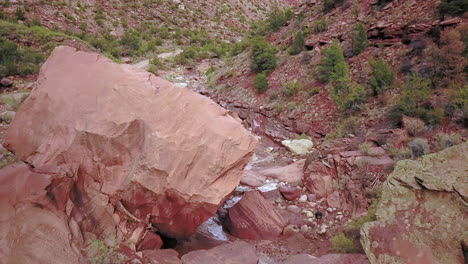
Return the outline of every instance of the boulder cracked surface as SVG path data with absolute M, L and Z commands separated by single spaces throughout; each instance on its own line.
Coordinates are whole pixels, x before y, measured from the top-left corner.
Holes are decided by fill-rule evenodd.
M 122 226 L 122 222 L 149 222 L 162 233 L 172 237 L 183 237 L 194 233 L 197 227 L 216 212 L 218 207 L 239 183 L 242 172 L 256 147 L 256 140 L 241 124 L 240 120 L 209 99 L 184 88 L 178 87 L 147 72 L 136 69 L 129 65 L 119 65 L 100 55 L 78 51 L 74 47 L 57 47 L 41 70 L 36 87 L 29 98 L 22 104 L 6 135 L 5 147 L 15 153 L 18 158 L 33 166 L 35 172 L 54 176 L 48 188 L 48 195 L 59 210 L 64 210 L 67 205 L 67 213 L 77 227 L 75 234 L 89 238 L 91 232 L 99 237 L 114 236 L 122 238 L 130 231 Z
M 468 221 L 468 183 L 467 179 L 468 171 L 468 164 L 466 160 L 468 153 L 468 142 L 424 157 L 417 160 L 405 160 L 398 163 L 394 171 L 384 184 L 382 198 L 377 211 L 377 221 L 366 224 L 361 231 L 362 243 L 371 263 L 410 263 L 419 264 L 434 263 L 438 264 L 447 263 L 466 263 L 463 255 L 462 242 L 467 239 Z

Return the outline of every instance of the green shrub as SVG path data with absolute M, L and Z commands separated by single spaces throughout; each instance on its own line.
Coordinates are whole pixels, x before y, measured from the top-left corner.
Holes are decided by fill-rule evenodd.
M 301 88 L 301 84 L 296 80 L 292 80 L 285 83 L 282 88 L 282 94 L 287 97 L 291 97 L 297 94 L 297 93 Z
M 332 82 L 333 89 L 332 94 L 332 98 L 338 105 L 342 111 L 356 111 L 361 110 L 362 106 L 366 101 L 366 97 L 367 93 L 364 87 L 354 82 L 348 78 L 343 78 Z
M 268 73 L 272 71 L 276 68 L 277 62 L 277 57 L 276 55 L 278 52 L 277 48 L 271 44 L 262 37 L 258 37 L 251 40 L 251 56 L 252 64 L 251 66 L 253 71 L 259 73 L 264 72 Z
M 350 117 L 337 124 L 336 133 L 336 137 L 341 138 L 346 137 L 351 134 L 356 135 L 361 132 L 360 126 L 361 128 L 361 121 L 356 117 Z
M 324 5 L 323 10 L 324 12 L 328 12 L 333 9 L 337 7 L 342 4 L 343 4 L 344 0 L 324 0 Z
M 453 118 L 457 121 L 462 123 L 466 127 L 468 127 L 468 85 L 463 85 L 459 87 L 457 85 L 451 89 L 452 94 L 451 95 L 450 100 L 446 107 L 446 111 L 447 115 Z
M 368 40 L 367 31 L 364 25 L 360 23 L 359 23 L 354 27 L 352 37 L 352 49 L 353 55 L 358 55 L 367 48 L 368 44 Z
M 270 31 L 273 32 L 279 30 L 286 22 L 292 18 L 292 12 L 291 10 L 281 11 L 277 9 L 272 12 L 267 20 L 267 23 Z
M 340 233 L 330 238 L 331 245 L 332 249 L 333 252 L 338 253 L 355 253 L 356 249 L 353 241 L 344 234 Z
M 420 157 L 429 153 L 430 151 L 430 146 L 427 140 L 422 138 L 415 138 L 414 140 L 409 143 L 408 142 L 408 146 L 412 152 L 413 156 L 416 157 Z
M 442 16 L 449 15 L 462 15 L 466 12 L 468 12 L 468 2 L 465 0 L 442 0 L 439 6 L 439 11 Z
M 269 85 L 266 73 L 258 73 L 254 80 L 254 87 L 257 91 L 257 93 L 261 93 L 267 90 L 269 86 Z
M 400 118 L 402 114 L 413 117 L 421 118 L 423 120 L 428 124 L 433 125 L 439 124 L 442 120 L 444 116 L 444 109 L 434 108 L 427 101 L 432 92 L 432 84 L 431 80 L 422 78 L 417 76 L 410 76 L 403 86 L 403 94 L 392 114 L 395 118 Z
M 335 73 L 336 68 L 339 63 L 347 64 L 344 58 L 343 51 L 338 41 L 334 41 L 332 45 L 328 47 L 323 49 L 323 54 L 321 58 L 320 64 L 318 65 L 319 75 L 319 80 L 322 82 L 328 82 L 331 80 L 331 76 Z M 337 67 L 343 68 L 343 65 Z
M 372 69 L 371 74 L 369 81 L 369 85 L 373 91 L 375 95 L 383 93 L 387 89 L 393 87 L 395 80 L 395 76 L 393 72 L 390 68 L 388 64 L 382 59 L 375 60 L 371 57 L 369 61 Z
M 457 145 L 461 143 L 462 143 L 462 139 L 459 133 L 449 133 L 451 134 L 443 133 L 438 133 L 436 136 L 435 145 L 435 149 L 438 151 Z
M 426 125 L 422 120 L 418 119 L 407 119 L 404 124 L 410 136 L 416 136 L 421 134 L 427 131 L 428 129 Z
M 314 21 L 313 24 L 313 31 L 316 33 L 318 33 L 326 31 L 328 28 L 328 26 L 327 21 L 325 16 L 321 16 L 319 19 Z
M 24 21 L 26 20 L 25 13 L 23 9 L 17 8 L 15 12 L 16 18 L 18 20 Z
M 366 155 L 368 154 L 370 149 L 372 146 L 372 144 L 368 142 L 365 142 L 359 145 L 359 149 L 362 154 Z
M 390 157 L 397 161 L 399 160 L 410 159 L 412 158 L 412 152 L 408 147 L 398 148 L 395 145 L 391 144 L 387 144 L 383 146 L 386 151 L 389 155 Z
M 298 32 L 296 35 L 293 45 L 288 49 L 288 53 L 291 55 L 296 55 L 304 51 L 305 46 L 304 39 L 304 35 L 302 32 Z
M 125 48 L 126 52 L 130 55 L 135 55 L 142 45 L 142 40 L 140 35 L 137 31 L 133 30 L 128 30 L 123 36 L 120 41 L 120 44 Z

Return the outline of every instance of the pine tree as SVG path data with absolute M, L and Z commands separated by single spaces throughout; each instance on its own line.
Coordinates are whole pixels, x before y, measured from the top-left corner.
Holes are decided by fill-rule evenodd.
M 354 27 L 354 29 L 352 42 L 353 48 L 353 55 L 358 55 L 367 48 L 368 44 L 368 40 L 367 31 L 364 25 L 360 23 Z

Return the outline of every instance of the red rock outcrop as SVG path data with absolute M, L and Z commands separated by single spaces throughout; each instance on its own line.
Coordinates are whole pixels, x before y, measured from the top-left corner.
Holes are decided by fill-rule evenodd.
M 36 263 L 56 263 L 49 260 L 49 254 L 56 254 L 57 263 L 79 263 L 80 255 L 75 253 L 70 245 L 70 239 L 80 247 L 91 239 L 127 242 L 131 250 L 160 248 L 162 242 L 155 231 L 174 237 L 182 237 L 194 233 L 197 227 L 216 212 L 218 207 L 239 183 L 242 171 L 255 149 L 256 141 L 235 117 L 209 99 L 127 65 L 118 65 L 100 55 L 78 51 L 69 47 L 57 47 L 42 68 L 36 88 L 20 108 L 6 135 L 5 146 L 28 164 L 2 170 L 0 204 L 2 238 L 1 259 L 17 258 L 24 263 L 32 263 L 27 258 L 37 258 Z
M 239 238 L 257 240 L 264 240 L 273 239 L 277 237 L 281 234 L 286 223 L 280 214 L 276 210 L 272 203 L 264 198 L 262 194 L 258 191 L 252 191 L 245 194 L 243 198 L 229 210 L 225 225 L 231 234 Z
M 468 153 L 468 143 L 461 144 L 430 155 L 424 156 L 417 160 L 403 160 L 398 162 L 393 172 L 384 184 L 381 198 L 377 210 L 377 221 L 365 224 L 361 231 L 361 243 L 371 263 L 411 263 L 415 264 L 438 263 L 466 263 L 466 253 L 463 244 L 466 239 L 466 231 L 468 227 L 467 203 L 468 199 L 468 184 L 467 179 L 468 165 L 467 161 Z
M 365 212 L 368 205 L 368 200 L 365 194 L 365 186 L 373 186 L 377 182 L 382 182 L 395 162 L 388 156 L 383 148 L 379 147 L 374 147 L 369 149 L 367 153 L 363 153 L 360 151 L 344 151 L 333 154 L 327 154 L 328 158 L 319 159 L 313 155 L 306 161 L 304 176 L 304 186 L 318 198 L 325 198 L 329 207 L 342 208 L 346 211 L 350 212 L 354 215 L 360 215 Z

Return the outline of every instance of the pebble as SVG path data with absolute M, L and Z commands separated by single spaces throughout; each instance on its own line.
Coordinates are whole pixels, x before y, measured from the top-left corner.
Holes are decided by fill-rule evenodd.
M 326 211 L 330 213 L 334 211 L 333 210 L 332 208 L 327 208 L 327 210 Z
M 299 228 L 298 230 L 297 226 L 291 225 L 286 226 L 283 230 L 283 235 L 287 235 L 294 234 L 299 232 Z
M 317 233 L 321 235 L 321 234 L 325 234 L 327 232 L 328 226 L 326 225 L 322 225 L 317 232 Z
M 309 231 L 309 227 L 306 225 L 302 225 L 300 229 L 301 232 L 304 233 L 308 231 Z
M 307 202 L 307 195 L 301 195 L 301 196 L 298 201 L 299 202 L 304 203 L 302 202 Z
M 287 211 L 298 214 L 299 212 L 300 214 L 301 210 L 298 206 L 294 205 L 290 205 L 288 206 L 287 207 Z
M 344 216 L 342 215 L 338 215 L 334 218 L 337 220 L 342 220 Z
M 304 212 L 308 219 L 309 218 L 313 218 L 314 217 L 314 213 L 310 211 L 308 211 L 308 210 Z

